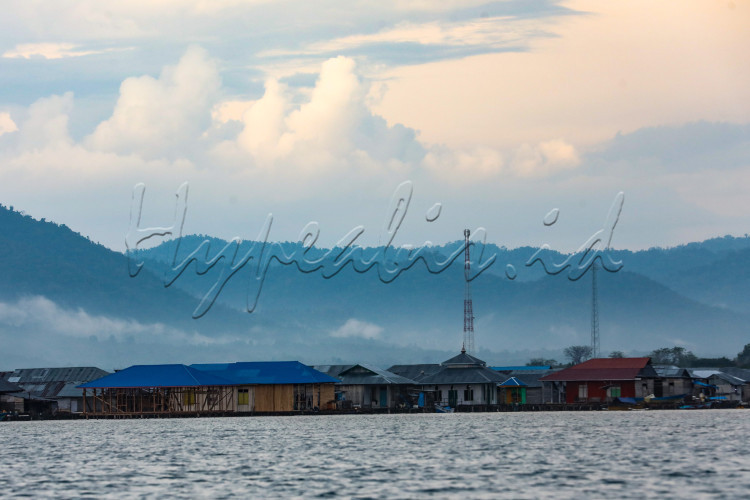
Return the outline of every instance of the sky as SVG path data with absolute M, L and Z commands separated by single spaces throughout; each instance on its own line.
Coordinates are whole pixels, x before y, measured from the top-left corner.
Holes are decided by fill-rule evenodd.
M 308 222 L 319 222 L 321 246 L 334 244 L 354 227 L 363 226 L 362 245 L 382 244 L 391 196 L 403 182 L 410 181 L 414 194 L 394 244 L 442 243 L 460 239 L 464 228 L 485 228 L 488 241 L 509 247 L 548 244 L 560 250 L 573 251 L 604 225 L 610 207 L 621 191 L 626 199 L 611 244 L 617 248 L 643 249 L 750 232 L 750 29 L 750 3 L 738 1 L 594 1 L 510 0 L 498 2 L 449 1 L 324 1 L 158 0 L 45 2 L 29 0 L 4 2 L 0 24 L 0 203 L 63 224 L 113 249 L 124 251 L 135 184 L 146 185 L 141 226 L 168 226 L 174 222 L 175 194 L 185 181 L 189 186 L 184 232 L 244 239 L 257 237 L 268 214 L 274 214 L 270 239 L 294 241 Z M 543 218 L 553 209 L 560 209 L 556 224 L 545 226 Z

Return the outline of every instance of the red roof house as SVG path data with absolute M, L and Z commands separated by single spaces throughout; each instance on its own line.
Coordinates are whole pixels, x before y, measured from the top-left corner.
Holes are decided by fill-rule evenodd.
M 600 358 L 592 359 L 571 367 L 540 378 L 541 382 L 565 382 L 566 403 L 585 402 L 602 402 L 618 397 L 626 397 L 633 398 L 646 396 L 653 387 L 653 382 L 648 381 L 658 377 L 648 357 L 639 358 Z

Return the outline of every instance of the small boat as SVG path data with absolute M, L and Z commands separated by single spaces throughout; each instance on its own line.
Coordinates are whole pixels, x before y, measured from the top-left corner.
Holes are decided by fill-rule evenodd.
M 689 394 L 681 394 L 677 395 L 658 397 L 650 396 L 644 399 L 648 403 L 678 403 L 683 401 Z
M 443 406 L 437 405 L 436 404 L 435 409 L 437 413 L 454 413 L 454 409 L 449 406 Z

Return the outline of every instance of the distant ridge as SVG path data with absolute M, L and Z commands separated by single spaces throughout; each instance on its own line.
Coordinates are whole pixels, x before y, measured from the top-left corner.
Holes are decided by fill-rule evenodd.
M 167 255 L 167 244 L 138 252 L 146 264 L 138 278 L 128 278 L 126 257 L 88 240 L 64 226 L 33 218 L 0 206 L 0 245 L 4 253 L 0 263 L 0 342 L 4 348 L 0 369 L 21 366 L 97 365 L 108 369 L 140 363 L 198 362 L 294 359 L 313 364 L 363 362 L 380 365 L 439 362 L 459 352 L 462 335 L 463 271 L 461 262 L 434 276 L 419 264 L 388 285 L 379 281 L 375 273 L 358 274 L 347 268 L 332 279 L 300 272 L 293 267 L 274 265 L 270 269 L 255 313 L 244 313 L 250 270 L 242 270 L 230 281 L 209 313 L 197 322 L 189 316 L 216 276 L 197 276 L 192 267 L 167 290 L 160 281 Z M 626 265 L 620 273 L 600 273 L 600 327 L 603 354 L 616 350 L 640 355 L 658 347 L 681 345 L 701 355 L 735 355 L 747 341 L 747 326 L 750 301 L 746 268 L 736 264 L 750 256 L 750 238 L 723 237 L 667 249 L 611 252 Z M 523 265 L 536 249 L 525 247 L 509 250 L 489 244 L 484 253 L 497 253 L 497 263 L 473 282 L 477 356 L 492 364 L 522 364 L 537 354 L 562 360 L 562 348 L 589 342 L 590 280 L 570 281 L 564 276 L 547 277 L 539 268 Z M 190 235 L 182 243 L 182 251 L 190 252 L 204 237 Z M 512 282 L 505 275 L 505 264 L 515 265 L 519 277 Z M 454 250 L 449 244 L 428 249 L 442 257 Z M 212 252 L 226 243 L 213 238 Z M 552 252 L 552 257 L 562 260 L 564 255 Z M 286 242 L 290 252 L 298 244 Z

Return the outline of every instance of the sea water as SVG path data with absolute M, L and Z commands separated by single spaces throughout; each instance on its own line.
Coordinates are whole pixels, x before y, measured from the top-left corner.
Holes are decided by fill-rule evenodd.
M 215 418 L 0 422 L 0 496 L 72 498 L 173 497 L 196 498 L 288 498 L 292 497 L 407 498 L 747 498 L 750 492 L 750 410 L 698 410 L 688 411 L 478 413 Z

